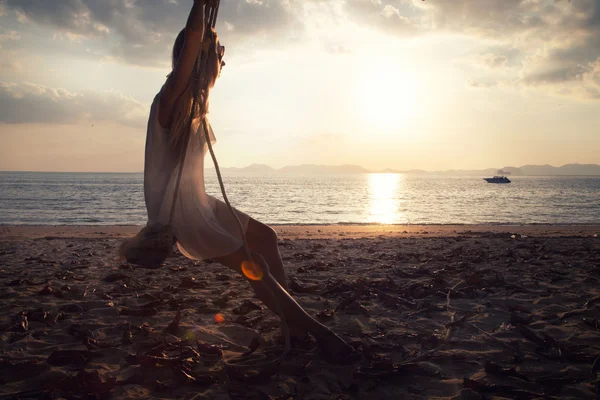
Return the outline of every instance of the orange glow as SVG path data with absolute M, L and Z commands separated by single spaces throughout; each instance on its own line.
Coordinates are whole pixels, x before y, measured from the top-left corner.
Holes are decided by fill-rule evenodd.
M 255 263 L 251 261 L 244 261 L 241 268 L 243 275 L 249 279 L 255 281 L 261 281 L 264 275 L 262 269 Z
M 224 322 L 225 320 L 224 316 L 222 314 L 218 313 L 219 314 L 216 314 L 214 318 L 215 322 L 219 324 Z

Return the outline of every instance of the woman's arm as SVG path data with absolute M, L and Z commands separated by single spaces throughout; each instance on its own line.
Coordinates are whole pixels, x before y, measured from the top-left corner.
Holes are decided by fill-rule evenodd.
M 191 74 L 194 68 L 196 59 L 201 48 L 205 30 L 206 29 L 204 20 L 205 12 L 205 5 L 211 4 L 212 0 L 195 0 L 187 21 L 185 29 L 185 41 L 179 58 L 173 71 L 169 76 L 163 89 L 161 95 L 158 113 L 158 118 L 161 126 L 166 128 L 170 126 L 175 103 L 187 87 Z

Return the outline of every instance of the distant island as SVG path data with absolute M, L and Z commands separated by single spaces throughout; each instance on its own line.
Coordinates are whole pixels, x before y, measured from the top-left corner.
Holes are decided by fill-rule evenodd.
M 340 165 L 336 166 L 308 164 L 293 166 L 287 166 L 277 169 L 264 164 L 253 164 L 243 168 L 221 168 L 223 173 L 229 173 L 255 175 L 319 175 L 342 174 L 387 173 L 395 173 L 419 175 L 449 175 L 472 176 L 492 176 L 500 174 L 507 174 L 513 176 L 593 176 L 600 175 L 600 164 L 569 164 L 558 167 L 547 165 L 528 165 L 517 167 L 490 168 L 479 170 L 458 170 L 428 171 L 416 169 L 404 170 L 385 169 L 381 170 L 369 170 L 357 165 Z M 214 174 L 214 170 L 208 163 L 206 171 Z

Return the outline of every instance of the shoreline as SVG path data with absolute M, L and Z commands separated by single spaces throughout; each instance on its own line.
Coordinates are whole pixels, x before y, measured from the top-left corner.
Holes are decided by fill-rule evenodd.
M 388 238 L 419 237 L 505 237 L 510 238 L 514 234 L 516 238 L 523 237 L 598 237 L 600 233 L 600 224 L 485 224 L 463 225 L 458 224 L 446 225 L 405 225 L 361 224 L 327 225 L 270 225 L 282 239 L 300 239 L 371 238 L 381 236 Z M 141 229 L 143 225 L 8 225 L 0 227 L 0 240 L 20 240 L 44 238 L 122 238 L 134 235 Z

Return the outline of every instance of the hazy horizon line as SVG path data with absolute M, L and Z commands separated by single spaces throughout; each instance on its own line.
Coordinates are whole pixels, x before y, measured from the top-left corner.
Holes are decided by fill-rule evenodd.
M 506 166 L 502 167 L 470 168 L 452 168 L 441 170 L 429 170 L 418 168 L 412 168 L 398 169 L 389 167 L 380 169 L 369 169 L 357 164 L 338 164 L 334 165 L 320 164 L 305 164 L 287 165 L 277 168 L 271 166 L 267 164 L 255 163 L 250 164 L 244 167 L 221 167 L 221 170 L 243 170 L 255 166 L 266 167 L 275 171 L 279 171 L 286 168 L 313 167 L 332 168 L 348 167 L 359 168 L 365 171 L 358 173 L 387 173 L 408 174 L 412 172 L 435 173 L 462 172 L 485 171 L 509 169 L 521 169 L 525 167 L 541 167 L 562 168 L 568 166 L 583 166 L 600 167 L 600 164 L 592 163 L 579 163 L 575 162 L 557 166 L 549 164 L 526 164 L 519 167 Z M 8 169 L 6 170 L 0 170 L 0 173 L 79 173 L 83 174 L 87 173 L 92 174 L 143 174 L 144 170 L 138 171 L 68 171 L 64 170 L 60 171 L 24 170 L 14 170 Z M 204 169 L 214 172 L 214 166 L 208 164 Z M 591 174 L 590 176 L 595 176 L 595 174 Z

